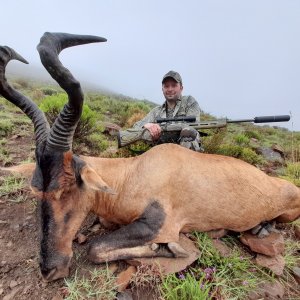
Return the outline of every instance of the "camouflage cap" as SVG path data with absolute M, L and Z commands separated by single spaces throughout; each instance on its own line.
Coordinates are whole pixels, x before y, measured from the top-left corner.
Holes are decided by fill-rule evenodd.
M 171 78 L 175 80 L 177 82 L 181 84 L 182 84 L 182 79 L 179 73 L 174 71 L 169 71 L 169 72 L 165 74 L 162 80 L 162 82 L 163 84 L 166 78 Z

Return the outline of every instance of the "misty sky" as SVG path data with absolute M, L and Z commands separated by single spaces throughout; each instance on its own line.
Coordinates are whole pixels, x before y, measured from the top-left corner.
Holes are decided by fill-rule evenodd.
M 108 38 L 108 43 L 86 45 L 64 50 L 60 56 L 63 63 L 72 71 L 76 78 L 127 96 L 143 99 L 147 99 L 159 104 L 164 101 L 161 90 L 161 79 L 168 70 L 178 71 L 182 75 L 185 95 L 194 95 L 203 110 L 217 117 L 227 117 L 231 119 L 247 118 L 268 115 L 292 114 L 292 122 L 273 124 L 300 131 L 300 0 L 294 0 L 171 0 L 155 0 L 149 1 L 127 0 L 115 0 L 105 1 L 87 0 L 83 1 L 55 0 L 50 1 L 36 0 L 19 1 L 15 0 L 6 1 L 1 0 L 0 44 L 10 46 L 26 58 L 31 64 L 21 66 L 28 71 L 37 67 L 42 69 L 36 47 L 42 34 L 47 31 L 97 35 Z M 9 64 L 20 64 L 18 61 Z

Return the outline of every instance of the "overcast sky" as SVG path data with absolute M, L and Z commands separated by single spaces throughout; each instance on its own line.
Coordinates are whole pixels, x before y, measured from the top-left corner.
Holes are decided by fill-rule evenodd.
M 0 44 L 12 47 L 29 61 L 30 65 L 21 66 L 27 70 L 38 67 L 42 69 L 36 47 L 42 34 L 46 31 L 98 35 L 108 39 L 107 43 L 85 45 L 64 50 L 60 56 L 63 63 L 72 71 L 76 78 L 131 97 L 150 100 L 159 104 L 164 101 L 161 90 L 161 80 L 164 74 L 171 69 L 177 71 L 182 75 L 185 95 L 194 95 L 203 110 L 217 117 L 226 117 L 233 119 L 269 115 L 292 114 L 292 122 L 273 124 L 300 131 L 300 0 L 154 0 L 150 1 L 132 0 L 113 0 L 107 1 L 87 0 L 83 1 L 55 0 L 48 1 L 36 0 L 19 1 L 15 0 L 6 1 L 1 0 Z M 9 64 L 20 64 L 18 61 Z

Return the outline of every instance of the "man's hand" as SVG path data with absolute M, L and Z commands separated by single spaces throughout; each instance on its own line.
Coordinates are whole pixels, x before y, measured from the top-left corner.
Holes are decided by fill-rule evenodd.
M 161 134 L 161 128 L 158 124 L 154 123 L 148 123 L 143 126 L 143 127 L 147 129 L 150 133 L 153 139 L 154 140 L 160 139 L 159 138 Z

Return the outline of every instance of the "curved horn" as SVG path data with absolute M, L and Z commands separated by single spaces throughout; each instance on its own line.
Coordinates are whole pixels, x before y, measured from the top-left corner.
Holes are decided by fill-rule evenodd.
M 36 138 L 36 145 L 38 146 L 41 142 L 45 141 L 49 131 L 49 125 L 44 114 L 38 107 L 35 103 L 25 96 L 20 93 L 8 84 L 5 75 L 5 68 L 9 61 L 15 59 L 27 64 L 29 63 L 13 49 L 7 46 L 0 46 L 0 94 L 9 101 L 20 108 L 32 121 L 34 125 L 34 129 Z
M 58 150 L 67 151 L 71 149 L 73 137 L 76 127 L 82 112 L 83 99 L 83 95 L 80 84 L 73 76 L 70 71 L 63 66 L 58 57 L 59 53 L 65 48 L 83 44 L 98 42 L 104 42 L 107 40 L 101 37 L 86 35 L 78 35 L 63 33 L 52 33 L 46 32 L 42 37 L 38 46 L 37 47 L 42 63 L 53 79 L 57 81 L 60 86 L 67 92 L 69 100 L 55 121 L 50 131 L 47 141 L 47 147 Z

